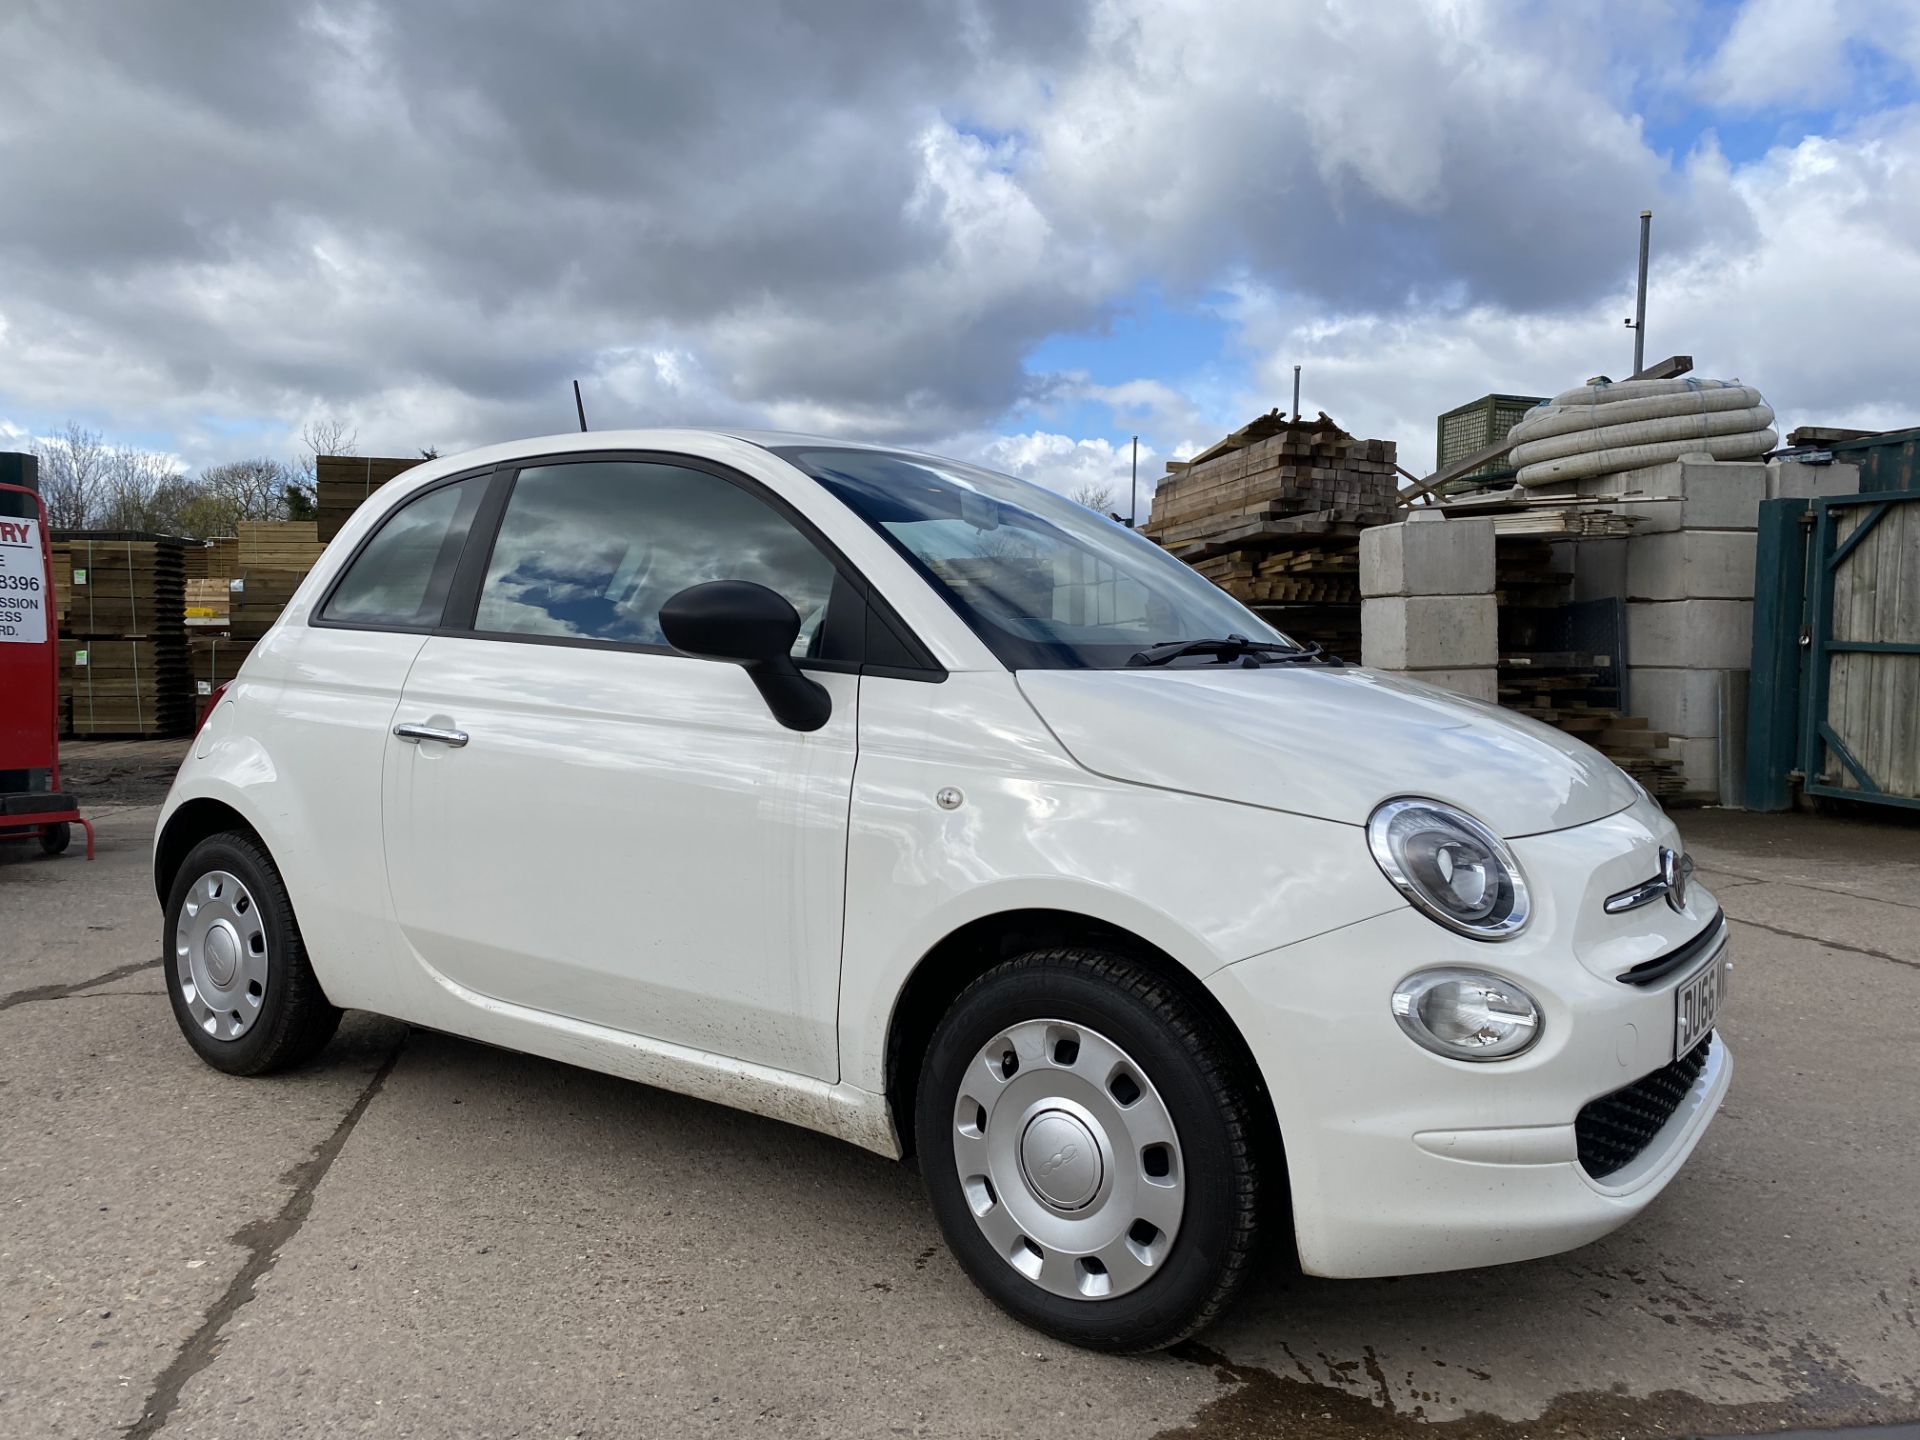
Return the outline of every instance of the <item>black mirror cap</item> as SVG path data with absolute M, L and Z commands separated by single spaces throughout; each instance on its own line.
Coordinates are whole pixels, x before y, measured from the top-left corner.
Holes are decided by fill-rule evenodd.
M 769 587 L 746 581 L 722 580 L 694 585 L 674 595 L 660 607 L 659 621 L 663 635 L 674 648 L 692 656 L 750 665 L 788 656 L 800 629 L 800 617 L 790 602 Z
M 790 655 L 802 622 L 792 603 L 768 587 L 745 581 L 712 581 L 692 586 L 671 597 L 660 609 L 659 620 L 664 637 L 677 650 L 690 656 L 740 664 L 777 721 L 787 728 L 805 733 L 820 729 L 832 715 L 831 695 L 823 686 L 800 671 Z

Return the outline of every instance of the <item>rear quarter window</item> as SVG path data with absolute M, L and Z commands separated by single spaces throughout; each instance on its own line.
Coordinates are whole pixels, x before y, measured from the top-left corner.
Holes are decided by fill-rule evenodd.
M 390 515 L 349 564 L 324 604 L 320 619 L 329 624 L 385 628 L 430 630 L 439 624 L 467 533 L 484 492 L 487 476 L 476 476 L 432 489 L 409 501 Z

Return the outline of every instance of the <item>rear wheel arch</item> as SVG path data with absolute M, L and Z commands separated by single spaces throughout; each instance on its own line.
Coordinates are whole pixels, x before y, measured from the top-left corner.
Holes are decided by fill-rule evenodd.
M 271 851 L 257 831 L 238 810 L 220 800 L 202 797 L 186 801 L 170 816 L 155 844 L 153 875 L 157 897 L 163 907 L 168 904 L 174 883 L 181 866 L 197 844 L 214 835 L 230 831 L 243 834 L 271 855 Z
M 1113 923 L 1072 911 L 1032 909 L 1002 912 L 970 921 L 941 940 L 919 960 L 899 992 L 889 1021 L 886 1050 L 886 1093 L 895 1131 L 906 1154 L 914 1150 L 915 1109 L 922 1064 L 940 1019 L 974 980 L 1005 961 L 1038 949 L 1066 946 L 1096 948 L 1129 960 L 1158 974 L 1209 1017 L 1234 1051 L 1233 1060 L 1255 1093 L 1255 1109 L 1267 1129 L 1260 1139 L 1276 1161 L 1283 1161 L 1282 1141 L 1274 1108 L 1252 1050 L 1224 1006 L 1192 971 L 1164 949 Z

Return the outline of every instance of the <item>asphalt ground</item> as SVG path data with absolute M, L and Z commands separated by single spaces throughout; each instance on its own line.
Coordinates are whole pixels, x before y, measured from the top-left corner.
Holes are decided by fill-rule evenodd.
M 282 1078 L 234 1081 L 199 1064 L 178 1035 L 161 988 L 147 849 L 166 766 L 134 753 L 72 763 L 69 784 L 95 807 L 100 858 L 43 860 L 32 846 L 0 845 L 0 1437 L 903 1435 L 1478 1436 L 1740 1434 L 1920 1419 L 1920 827 L 1860 819 L 1694 812 L 1680 817 L 1695 856 L 1732 917 L 1737 967 L 1725 1032 L 1739 1059 L 1732 1096 L 1689 1166 L 1638 1223 L 1573 1255 L 1497 1269 L 1369 1282 L 1308 1280 L 1276 1252 L 1236 1309 L 1196 1341 L 1163 1356 L 1122 1360 L 1074 1351 L 1012 1324 L 977 1294 L 943 1249 L 913 1170 L 774 1122 L 357 1014 L 315 1065 Z

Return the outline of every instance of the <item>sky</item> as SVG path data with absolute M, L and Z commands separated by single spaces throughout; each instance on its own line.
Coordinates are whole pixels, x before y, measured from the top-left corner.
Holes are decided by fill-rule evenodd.
M 1064 491 L 1111 482 L 1124 514 L 1136 434 L 1143 509 L 1165 462 L 1291 400 L 1292 366 L 1303 366 L 1302 409 L 1397 444 L 1409 471 L 1431 469 L 1435 416 L 1489 392 L 1543 395 L 1630 368 L 1638 212 L 1654 211 L 1646 355 L 1692 354 L 1698 374 L 1758 385 L 1782 422 L 1882 428 L 1920 424 L 1920 0 L 1194 0 L 775 0 L 738 4 L 381 0 L 7 0 L 0 21 L 0 449 L 30 444 L 71 420 L 194 467 L 252 455 L 294 456 L 306 423 L 337 416 L 372 454 L 443 452 L 572 428 L 575 377 L 594 426 L 746 424 L 908 444 L 1018 472 Z

